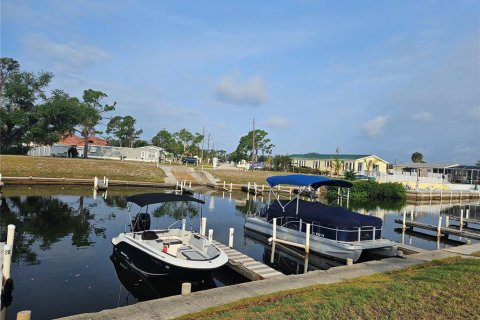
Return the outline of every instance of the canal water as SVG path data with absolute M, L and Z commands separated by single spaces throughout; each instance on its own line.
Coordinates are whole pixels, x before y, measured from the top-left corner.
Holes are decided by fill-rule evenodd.
M 112 255 L 111 239 L 125 230 L 126 198 L 129 194 L 159 191 L 153 190 L 124 188 L 110 190 L 93 196 L 91 190 L 71 187 L 42 187 L 7 188 L 2 196 L 0 210 L 0 235 L 5 236 L 8 223 L 17 225 L 13 253 L 12 276 L 14 287 L 11 296 L 3 297 L 2 302 L 6 304 L 2 310 L 7 319 L 15 319 L 18 311 L 32 310 L 33 319 L 48 319 L 81 313 L 98 311 L 179 293 L 181 286 L 174 278 L 151 281 L 125 269 L 124 263 Z M 238 192 L 229 193 L 207 191 L 194 196 L 205 200 L 205 204 L 152 206 L 149 211 L 152 216 L 152 227 L 167 227 L 179 219 L 187 218 L 187 227 L 198 231 L 201 217 L 207 217 L 207 229 L 213 229 L 213 239 L 228 245 L 229 228 L 234 228 L 234 248 L 287 274 L 301 273 L 306 269 L 303 253 L 281 246 L 276 247 L 271 264 L 272 253 L 266 239 L 244 231 L 245 215 L 264 205 L 264 199 Z M 453 236 L 446 242 L 437 243 L 434 237 L 429 237 L 422 234 L 402 234 L 400 225 L 394 222 L 406 209 L 408 220 L 413 210 L 413 220 L 436 225 L 439 215 L 459 216 L 461 208 L 470 208 L 470 218 L 480 219 L 479 203 L 453 204 L 447 203 L 437 204 L 408 205 L 404 203 L 376 203 L 360 204 L 350 203 L 350 208 L 355 211 L 380 217 L 384 220 L 383 237 L 429 250 L 459 245 L 466 240 Z M 225 267 L 213 273 L 211 278 L 191 284 L 194 291 L 240 283 L 247 280 Z M 307 270 L 326 269 L 343 263 L 310 254 L 307 265 Z

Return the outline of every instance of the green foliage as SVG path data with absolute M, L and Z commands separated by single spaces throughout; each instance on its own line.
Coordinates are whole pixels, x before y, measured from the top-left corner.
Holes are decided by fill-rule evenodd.
M 291 164 L 291 160 L 289 156 L 285 155 L 277 155 L 273 157 L 272 162 L 272 167 L 274 171 L 282 171 L 284 172 L 289 170 Z
M 0 58 L 0 91 L 1 95 L 0 100 L 0 153 L 25 150 L 21 144 L 31 142 L 26 139 L 26 132 L 39 121 L 33 113 L 36 101 L 45 100 L 46 96 L 43 90 L 47 87 L 53 76 L 51 73 L 43 72 L 36 74 L 28 72 L 21 72 L 19 63 L 15 60 L 10 58 Z
M 337 176 L 339 175 L 341 171 L 343 166 L 344 166 L 344 161 L 339 160 L 339 158 L 335 158 L 332 162 L 332 167 L 334 175 Z
M 343 177 L 344 179 L 352 181 L 355 180 L 355 176 L 356 174 L 355 170 L 352 169 L 352 170 L 345 171 Z
M 405 188 L 401 183 L 391 182 L 383 183 L 379 183 L 375 181 L 369 180 L 363 180 L 359 181 L 354 181 L 353 186 L 350 190 L 350 198 L 353 200 L 367 200 L 377 199 L 402 200 L 406 198 L 406 192 Z M 337 193 L 336 188 L 331 188 L 328 195 L 330 199 L 337 198 Z
M 83 97 L 83 102 L 78 106 L 77 111 L 79 116 L 78 131 L 84 139 L 85 146 L 85 150 L 88 150 L 89 141 L 89 137 L 97 133 L 94 126 L 97 126 L 103 118 L 104 114 L 115 109 L 116 101 L 111 105 L 106 104 L 102 104 L 102 100 L 108 96 L 103 92 L 90 89 L 86 89 L 88 90 L 84 90 Z M 84 158 L 88 158 L 88 152 L 84 152 Z
M 70 96 L 61 90 L 54 90 L 51 97 L 47 98 L 45 103 L 37 106 L 33 109 L 32 114 L 37 120 L 35 124 L 30 127 L 26 133 L 26 141 L 33 142 L 42 145 L 50 145 L 57 142 L 65 132 L 72 132 L 79 120 L 79 116 L 77 112 L 80 103 L 78 99 Z
M 411 157 L 412 162 L 417 163 L 422 163 L 423 161 L 423 157 L 422 153 L 418 152 L 414 152 Z
M 239 143 L 235 152 L 235 157 L 234 161 L 239 161 L 243 159 L 247 160 L 248 159 L 252 158 L 252 154 L 253 152 L 256 156 L 260 150 L 261 154 L 271 154 L 274 145 L 270 143 L 272 141 L 265 137 L 269 134 L 266 131 L 258 129 L 259 130 L 255 130 L 255 150 L 253 150 L 253 130 L 246 135 L 241 137 Z
M 177 143 L 177 142 L 171 133 L 164 129 L 161 129 L 152 139 L 152 144 L 159 147 L 163 148 L 166 152 L 170 153 L 176 156 L 181 154 L 183 148 L 181 144 Z
M 194 134 L 184 128 L 179 131 L 173 134 L 173 138 L 179 143 L 183 146 L 183 155 L 191 155 L 198 154 L 200 150 L 198 146 L 198 145 L 204 138 L 204 136 L 198 133 Z
M 121 116 L 116 116 L 111 119 L 107 125 L 106 131 L 108 134 L 112 133 L 116 137 L 120 147 L 129 146 L 127 147 L 133 148 L 136 141 L 143 132 L 143 130 L 136 130 L 135 127 L 136 120 L 132 116 L 119 117 Z

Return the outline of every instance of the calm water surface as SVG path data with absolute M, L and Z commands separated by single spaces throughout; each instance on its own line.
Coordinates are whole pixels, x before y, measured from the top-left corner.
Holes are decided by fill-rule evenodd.
M 95 199 L 90 190 L 84 189 L 54 187 L 16 188 L 7 188 L 1 199 L 0 234 L 5 237 L 7 224 L 15 224 L 17 229 L 13 254 L 12 275 L 14 286 L 11 300 L 5 298 L 8 308 L 1 309 L 8 319 L 15 319 L 18 311 L 30 309 L 34 319 L 46 319 L 106 309 L 135 303 L 141 301 L 179 293 L 181 284 L 172 279 L 164 279 L 157 281 L 148 281 L 137 274 L 125 271 L 120 261 L 111 258 L 112 250 L 111 238 L 124 231 L 126 204 L 125 198 L 130 194 L 153 191 L 144 189 L 109 189 L 106 199 L 99 193 Z M 172 205 L 151 207 L 149 211 L 152 215 L 152 227 L 166 227 L 183 217 L 187 217 L 187 227 L 198 231 L 200 217 L 207 217 L 207 228 L 214 230 L 214 239 L 227 244 L 229 228 L 234 227 L 234 248 L 258 260 L 263 261 L 287 274 L 305 272 L 305 257 L 299 252 L 283 247 L 277 247 L 273 255 L 275 261 L 271 264 L 272 251 L 264 238 L 244 232 L 245 214 L 264 204 L 262 198 L 253 198 L 243 193 L 207 193 L 194 195 L 205 200 L 205 205 Z M 402 234 L 393 220 L 401 217 L 402 210 L 414 211 L 414 220 L 436 224 L 440 213 L 459 216 L 460 204 L 410 205 L 390 203 L 364 205 L 351 203 L 351 207 L 356 211 L 380 217 L 384 220 L 383 237 L 430 250 L 457 245 L 465 240 L 452 236 L 448 242 L 437 243 L 435 239 L 416 234 Z M 215 272 L 209 279 L 193 284 L 193 290 L 200 290 L 248 281 L 226 267 Z M 342 264 L 310 254 L 307 265 L 308 270 L 323 269 Z M 470 217 L 480 219 L 478 203 L 470 204 Z

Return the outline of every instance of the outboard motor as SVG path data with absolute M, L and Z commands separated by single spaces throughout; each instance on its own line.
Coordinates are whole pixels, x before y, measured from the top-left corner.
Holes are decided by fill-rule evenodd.
M 132 220 L 132 231 L 135 232 L 143 231 L 148 230 L 150 229 L 151 221 L 151 216 L 147 213 L 138 213 L 135 218 L 135 219 Z

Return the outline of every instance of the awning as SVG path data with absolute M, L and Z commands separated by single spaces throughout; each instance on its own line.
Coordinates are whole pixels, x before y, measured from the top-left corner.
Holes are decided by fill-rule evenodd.
M 321 176 L 308 175 L 298 174 L 292 174 L 294 175 L 274 176 L 268 177 L 266 180 L 270 187 L 274 187 L 281 184 L 303 186 L 309 186 L 316 189 L 322 186 L 330 186 L 350 188 L 354 185 L 351 182 L 343 180 L 336 179 L 332 179 L 327 177 Z
M 143 193 L 141 194 L 137 194 L 129 196 L 126 200 L 130 202 L 134 203 L 141 207 L 152 204 L 168 202 L 188 202 L 192 201 L 193 202 L 204 203 L 204 201 L 193 197 L 181 194 L 161 193 Z

